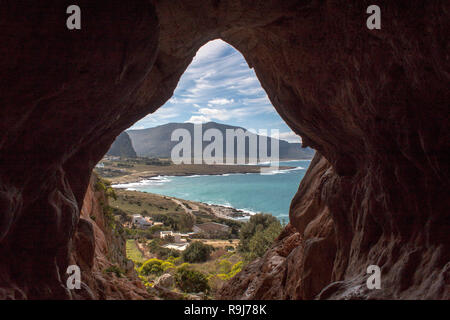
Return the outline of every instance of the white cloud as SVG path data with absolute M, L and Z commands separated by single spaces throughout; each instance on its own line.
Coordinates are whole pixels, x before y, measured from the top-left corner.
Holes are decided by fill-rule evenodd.
M 211 120 L 211 119 L 202 115 L 200 116 L 192 116 L 186 121 L 184 122 L 195 123 L 203 123 L 210 122 Z
M 301 137 L 297 135 L 292 131 L 288 132 L 280 132 L 278 137 L 280 140 L 284 140 L 290 142 L 301 143 Z
M 266 94 L 262 97 L 248 98 L 244 98 L 243 100 L 243 104 L 246 105 L 257 104 L 261 105 L 262 104 L 267 104 L 271 105 L 270 101 L 267 95 Z
M 228 44 L 225 42 L 221 40 L 214 40 L 209 42 L 200 48 L 197 52 L 195 57 L 194 58 L 193 63 L 206 59 L 211 59 L 220 57 L 223 52 L 228 48 Z
M 170 122 L 201 122 L 216 121 L 240 125 L 247 128 L 279 128 L 282 132 L 290 130 L 284 122 L 279 123 L 281 119 L 271 104 L 266 93 L 262 88 L 253 69 L 248 68 L 247 63 L 241 54 L 222 40 L 215 40 L 209 42 L 199 49 L 191 64 L 182 76 L 172 98 L 156 112 L 144 118 L 134 125 L 141 127 L 150 127 Z
M 204 116 L 211 118 L 209 119 L 214 119 L 222 121 L 228 120 L 231 118 L 232 114 L 229 110 L 223 109 L 203 108 L 200 108 L 198 112 Z
M 225 105 L 229 104 L 234 103 L 234 99 L 218 98 L 216 98 L 209 101 L 208 100 L 209 104 L 221 105 Z

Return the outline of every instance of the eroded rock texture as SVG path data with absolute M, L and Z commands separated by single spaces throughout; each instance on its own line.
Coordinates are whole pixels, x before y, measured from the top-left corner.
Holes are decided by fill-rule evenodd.
M 98 187 L 98 178 L 92 174 L 84 200 L 79 220 L 72 240 L 72 246 L 70 264 L 79 266 L 81 270 L 81 290 L 73 290 L 73 298 L 78 299 L 153 299 L 156 297 L 148 293 L 135 271 L 133 262 L 126 257 L 126 240 L 120 226 L 114 220 L 114 216 L 109 212 L 108 199 L 104 190 Z
M 180 77 L 201 45 L 212 39 L 221 38 L 237 48 L 255 71 L 274 106 L 290 127 L 318 152 L 291 205 L 289 230 L 259 264 L 266 273 L 255 273 L 252 264 L 225 289 L 223 298 L 449 298 L 449 292 L 449 160 L 448 104 L 449 98 L 448 1 L 378 1 L 382 14 L 382 30 L 368 30 L 365 25 L 369 1 L 227 0 L 198 0 L 118 1 L 78 1 L 83 17 L 81 31 L 68 31 L 65 27 L 67 1 L 47 0 L 21 7 L 17 1 L 3 1 L 0 13 L 1 72 L 0 147 L 0 256 L 8 258 L 0 260 L 0 298 L 69 298 L 73 296 L 64 286 L 64 272 L 73 248 L 73 237 L 92 168 L 107 150 L 117 135 L 136 121 L 161 106 L 172 94 Z M 366 269 L 371 263 L 382 267 L 382 289 L 369 291 L 365 286 Z M 299 237 L 299 246 L 284 246 L 285 237 Z M 249 290 L 242 284 L 246 277 L 257 287 L 268 290 Z M 293 281 L 274 284 L 280 272 Z

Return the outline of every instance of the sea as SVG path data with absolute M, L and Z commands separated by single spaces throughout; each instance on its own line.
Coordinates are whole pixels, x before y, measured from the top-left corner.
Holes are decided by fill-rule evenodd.
M 271 170 L 263 174 L 257 173 L 185 176 L 158 176 L 135 183 L 115 185 L 113 187 L 164 195 L 194 201 L 236 208 L 251 215 L 257 213 L 268 213 L 273 215 L 281 221 L 287 222 L 290 203 L 298 188 L 301 180 L 305 174 L 311 160 L 293 160 L 289 161 L 280 161 L 278 165 L 293 167 L 293 169 L 279 170 Z

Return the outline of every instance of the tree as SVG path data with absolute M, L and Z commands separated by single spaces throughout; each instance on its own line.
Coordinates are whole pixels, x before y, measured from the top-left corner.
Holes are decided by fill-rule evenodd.
M 182 291 L 190 293 L 194 293 L 203 292 L 207 293 L 210 289 L 206 275 L 201 272 L 194 270 L 192 270 L 187 267 L 179 267 L 175 274 L 175 280 L 177 285 Z
M 205 244 L 199 241 L 193 241 L 184 251 L 182 255 L 184 261 L 191 263 L 200 262 L 204 262 L 208 259 L 213 248 L 212 246 Z
M 239 251 L 245 256 L 246 260 L 250 261 L 258 257 L 261 257 L 270 247 L 274 240 L 280 233 L 282 229 L 281 223 L 273 216 L 269 214 L 258 214 L 251 216 L 248 223 L 243 226 L 240 233 L 240 238 Z
M 155 258 L 147 260 L 140 268 L 138 272 L 142 275 L 151 275 L 149 274 L 161 275 L 163 272 L 162 264 L 164 261 Z
M 249 250 L 249 244 L 251 239 L 256 233 L 266 229 L 272 224 L 276 224 L 280 226 L 281 230 L 281 225 L 279 221 L 273 216 L 269 214 L 257 214 L 250 217 L 249 221 L 241 228 L 240 233 L 240 242 L 239 246 L 241 251 L 248 252 Z

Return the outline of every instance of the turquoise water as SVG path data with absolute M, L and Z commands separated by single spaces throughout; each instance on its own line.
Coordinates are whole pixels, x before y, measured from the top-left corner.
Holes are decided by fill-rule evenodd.
M 300 182 L 310 164 L 310 160 L 280 162 L 280 166 L 288 166 L 296 169 L 276 171 L 270 174 L 261 174 L 257 173 L 245 174 L 208 175 L 196 176 L 162 176 L 146 180 L 141 182 L 114 186 L 134 190 L 176 197 L 183 199 L 233 207 L 251 213 L 270 213 L 279 218 L 287 221 L 290 203 L 298 188 Z

